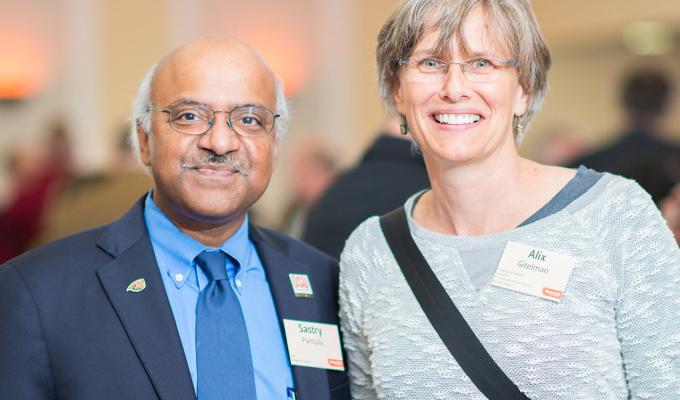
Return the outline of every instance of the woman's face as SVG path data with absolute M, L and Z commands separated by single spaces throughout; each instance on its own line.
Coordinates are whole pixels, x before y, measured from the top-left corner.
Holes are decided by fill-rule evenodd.
M 400 71 L 394 97 L 396 108 L 407 119 L 409 130 L 423 152 L 426 160 L 431 159 L 446 163 L 463 164 L 482 160 L 503 152 L 516 154 L 512 126 L 513 116 L 524 114 L 527 108 L 527 98 L 518 81 L 516 68 L 508 66 L 500 67 L 494 74 L 495 78 L 491 81 L 474 79 L 470 81 L 463 73 L 460 65 L 450 65 L 446 74 L 441 75 L 440 79 L 420 79 L 416 65 L 404 65 Z M 487 25 L 486 18 L 481 8 L 477 7 L 468 15 L 461 30 L 468 43 L 470 56 L 466 59 L 454 43 L 450 59 L 443 60 L 449 62 L 459 62 L 474 58 L 488 58 L 492 60 L 508 60 L 512 56 L 493 44 Z M 410 59 L 420 59 L 433 56 L 439 31 L 432 31 L 424 36 L 416 46 Z

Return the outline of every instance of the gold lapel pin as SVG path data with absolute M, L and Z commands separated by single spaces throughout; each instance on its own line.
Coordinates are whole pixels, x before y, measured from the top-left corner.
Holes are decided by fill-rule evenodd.
M 126 292 L 136 292 L 134 293 L 140 292 L 146 288 L 146 284 L 145 279 L 141 278 L 136 280 L 135 280 L 129 284 L 126 290 Z

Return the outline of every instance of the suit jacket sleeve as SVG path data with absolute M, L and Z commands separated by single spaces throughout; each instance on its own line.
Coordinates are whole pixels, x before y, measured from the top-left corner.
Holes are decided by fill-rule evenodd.
M 50 399 L 55 397 L 55 390 L 50 367 L 46 341 L 43 335 L 40 318 L 40 313 L 24 280 L 20 274 L 10 263 L 0 266 L 0 320 L 2 324 L 0 331 L 0 397 L 8 399 Z

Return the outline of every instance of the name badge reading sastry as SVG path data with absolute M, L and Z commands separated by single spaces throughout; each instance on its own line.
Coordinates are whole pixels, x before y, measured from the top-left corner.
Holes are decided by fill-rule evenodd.
M 302 366 L 344 371 L 344 364 L 341 347 L 338 326 L 333 324 L 319 323 L 304 321 L 287 319 L 283 319 L 286 338 L 290 360 L 292 365 Z
M 505 288 L 557 302 L 562 298 L 568 280 L 571 274 L 574 265 L 572 257 L 562 254 L 541 249 L 521 243 L 509 241 L 506 246 L 491 284 L 498 287 Z

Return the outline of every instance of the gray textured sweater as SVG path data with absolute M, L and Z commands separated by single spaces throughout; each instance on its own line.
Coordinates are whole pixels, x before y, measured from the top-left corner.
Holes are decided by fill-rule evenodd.
M 527 396 L 535 399 L 680 399 L 680 250 L 650 197 L 634 182 L 607 174 L 588 191 L 559 212 L 537 221 L 506 232 L 472 237 L 449 236 L 426 230 L 408 217 L 412 236 L 446 290 L 494 360 Z M 348 241 L 341 257 L 340 311 L 353 397 L 357 399 L 485 399 L 462 371 L 427 320 L 402 275 L 382 235 L 377 217 L 373 217 L 357 228 Z M 517 241 L 574 257 L 574 267 L 561 301 L 556 303 L 487 284 L 477 287 L 471 283 L 467 270 L 494 271 L 507 241 Z M 413 196 L 405 205 L 408 211 L 413 207 Z

